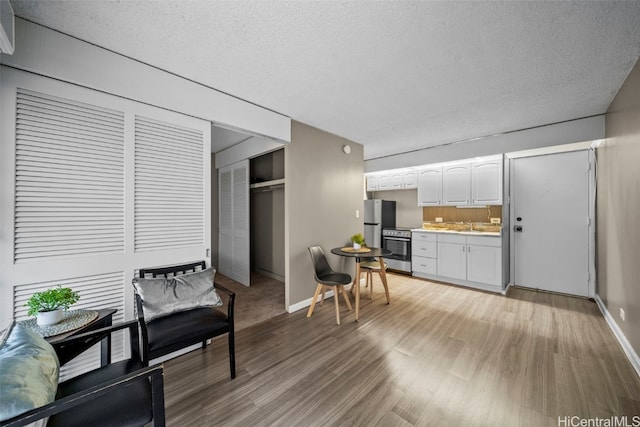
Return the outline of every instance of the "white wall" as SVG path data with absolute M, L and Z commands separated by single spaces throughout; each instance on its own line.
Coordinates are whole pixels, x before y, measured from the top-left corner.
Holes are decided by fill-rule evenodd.
M 597 116 L 528 129 L 435 147 L 427 148 L 407 153 L 389 156 L 365 161 L 365 172 L 370 172 L 423 165 L 469 158 L 565 144 L 602 139 L 604 135 L 604 115 Z
M 88 43 L 16 17 L 16 48 L 13 55 L 1 55 L 1 64 L 37 73 L 72 83 L 203 119 L 248 133 L 283 142 L 290 142 L 290 118 L 218 91 L 214 89 L 177 76 Z

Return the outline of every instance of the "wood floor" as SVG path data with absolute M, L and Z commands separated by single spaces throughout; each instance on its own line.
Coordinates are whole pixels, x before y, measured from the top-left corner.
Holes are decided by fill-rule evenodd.
M 332 299 L 317 307 L 311 318 L 305 318 L 306 310 L 282 315 L 237 333 L 237 379 L 229 380 L 225 338 L 217 339 L 205 351 L 198 350 L 164 363 L 167 423 L 176 426 L 558 426 L 558 416 L 601 417 L 640 415 L 640 380 L 593 301 L 519 289 L 512 290 L 507 297 L 390 274 L 391 305 L 387 305 L 378 278 L 373 302 L 363 297 L 359 323 L 342 303 L 342 326 L 336 325 Z

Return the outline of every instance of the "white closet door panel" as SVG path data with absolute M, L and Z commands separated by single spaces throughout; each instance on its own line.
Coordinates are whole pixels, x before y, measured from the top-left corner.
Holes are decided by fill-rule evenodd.
M 202 131 L 139 116 L 135 117 L 135 251 L 158 250 L 192 246 L 204 245 L 205 225 L 203 148 L 204 144 L 204 136 Z
M 249 162 L 246 160 L 219 170 L 219 267 L 220 273 L 247 286 L 250 286 L 250 252 L 249 229 Z
M 221 171 L 219 175 L 219 201 L 220 211 L 219 220 L 221 229 L 228 230 L 232 229 L 233 225 L 232 201 L 233 201 L 231 186 L 232 186 L 232 171 Z
M 6 323 L 13 315 L 20 317 L 24 302 L 35 290 L 61 284 L 81 291 L 81 300 L 74 308 L 118 308 L 114 322 L 133 318 L 133 290 L 131 282 L 137 269 L 209 259 L 205 250 L 210 243 L 210 123 L 197 119 L 44 77 L 0 66 L 2 73 L 0 108 L 0 271 L 0 323 Z M 121 340 L 114 340 L 114 360 L 119 346 L 125 347 Z M 97 360 L 98 348 L 87 357 Z M 84 370 L 82 361 L 81 367 L 73 369 L 74 374 Z
M 248 214 L 249 204 L 248 193 L 249 195 L 248 178 L 248 167 L 243 166 L 233 170 L 233 228 L 236 233 L 244 232 L 248 232 L 249 222 Z
M 123 253 L 124 246 L 124 116 L 122 112 L 24 89 L 18 87 L 16 97 L 15 153 L 14 262 L 38 261 L 55 257 L 68 257 L 80 254 Z

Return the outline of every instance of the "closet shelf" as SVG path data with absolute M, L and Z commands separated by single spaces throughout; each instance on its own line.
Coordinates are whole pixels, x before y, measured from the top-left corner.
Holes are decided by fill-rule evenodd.
M 252 184 L 250 186 L 251 189 L 263 189 L 263 191 L 276 189 L 284 186 L 285 182 L 284 178 L 281 179 L 271 180 L 263 182 Z

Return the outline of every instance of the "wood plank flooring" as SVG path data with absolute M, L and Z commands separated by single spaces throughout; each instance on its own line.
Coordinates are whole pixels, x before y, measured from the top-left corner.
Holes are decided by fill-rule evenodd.
M 311 318 L 305 318 L 306 310 L 282 315 L 236 333 L 237 379 L 229 380 L 226 337 L 215 339 L 212 345 L 164 363 L 167 422 L 168 426 L 558 426 L 558 416 L 601 417 L 640 415 L 640 380 L 593 301 L 514 288 L 507 297 L 396 275 L 388 275 L 392 304 L 387 306 L 378 277 L 373 301 L 363 298 L 359 323 L 341 302 L 342 325 L 336 325 L 332 299 L 317 307 Z

